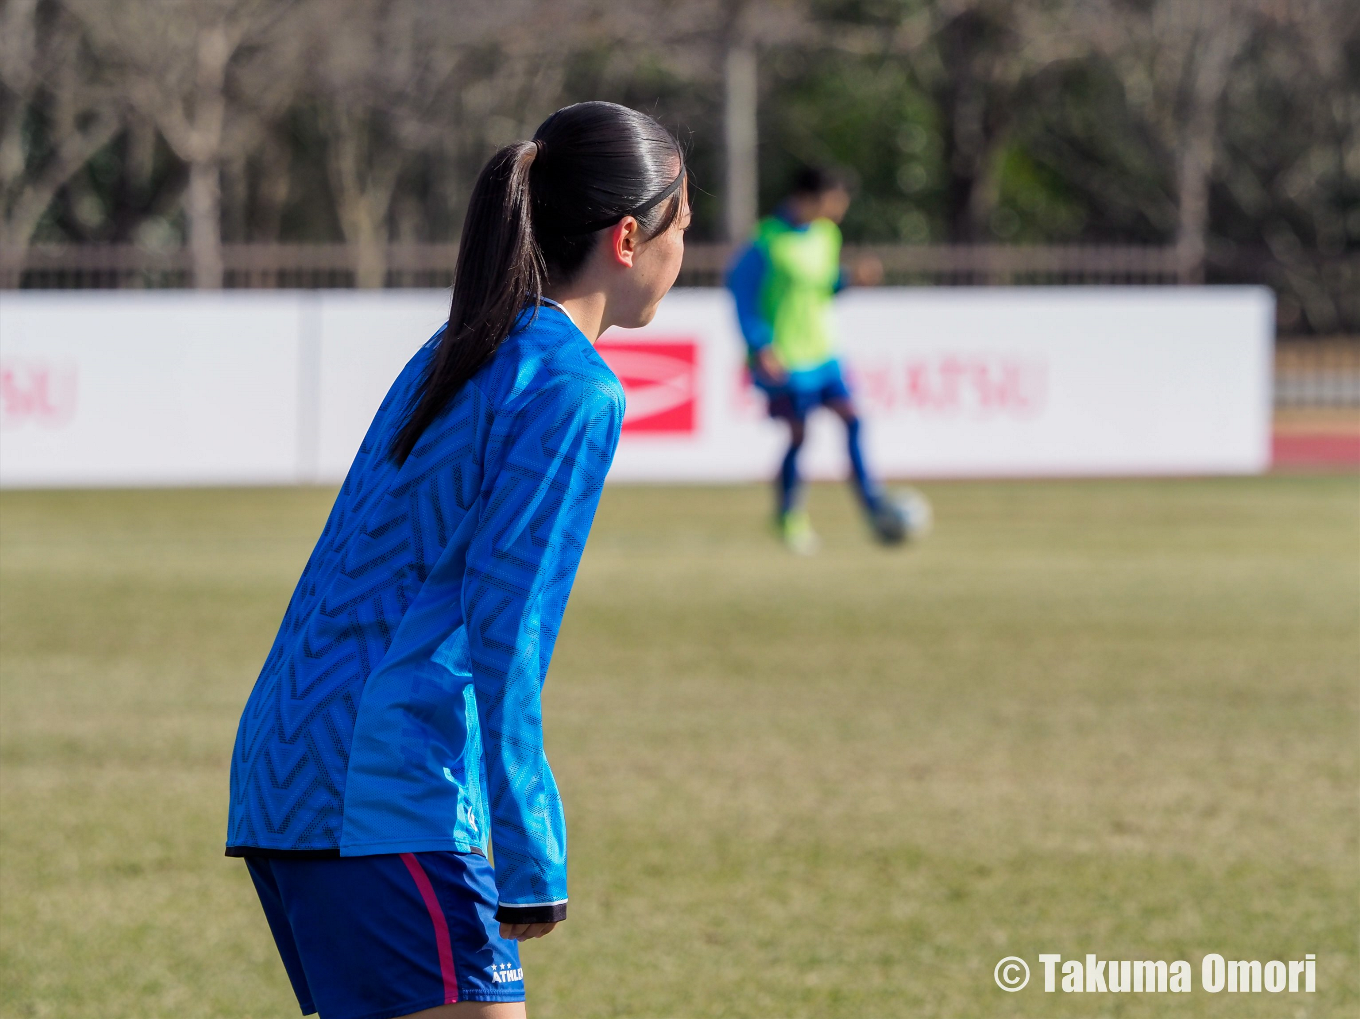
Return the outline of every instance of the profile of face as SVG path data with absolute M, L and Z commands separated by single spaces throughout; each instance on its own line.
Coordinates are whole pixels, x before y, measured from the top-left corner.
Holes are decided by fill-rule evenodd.
M 843 220 L 850 203 L 850 195 L 844 187 L 837 187 L 822 193 L 819 197 L 819 209 L 817 218 L 824 218 L 838 224 Z
M 796 193 L 788 198 L 788 208 L 794 220 L 800 223 L 808 223 L 818 219 L 826 219 L 838 224 L 843 220 L 850 203 L 850 196 L 846 188 L 838 186 L 825 191 Z
M 687 180 L 678 191 L 680 208 L 670 225 L 660 233 L 650 238 L 644 236 L 640 226 L 633 217 L 627 217 L 601 239 L 612 243 L 611 260 L 621 271 L 615 277 L 617 284 L 610 294 L 612 323 L 624 328 L 637 328 L 651 322 L 662 299 L 676 281 L 683 261 L 684 234 L 691 220 Z

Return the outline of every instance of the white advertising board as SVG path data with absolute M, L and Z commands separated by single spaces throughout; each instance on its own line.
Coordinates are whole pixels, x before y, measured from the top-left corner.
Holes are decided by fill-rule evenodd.
M 449 295 L 443 291 L 330 291 L 316 295 L 318 314 L 316 338 L 318 346 L 317 429 L 316 461 L 300 465 L 305 480 L 338 481 L 344 477 L 379 405 L 405 364 L 449 317 Z
M 844 364 L 859 403 L 874 467 L 886 477 L 1251 473 L 1268 467 L 1273 319 L 1272 296 L 1261 288 L 883 289 L 847 293 L 837 303 Z M 440 291 L 332 292 L 9 292 L 0 296 L 0 484 L 6 487 L 334 482 L 342 478 L 378 404 L 401 367 L 446 317 L 447 293 Z M 763 400 L 745 382 L 743 352 L 725 292 L 673 291 L 648 328 L 606 333 L 597 348 L 625 384 L 629 411 L 611 479 L 621 481 L 736 481 L 770 477 L 781 451 L 782 428 L 766 418 Z M 804 463 L 813 477 L 841 477 L 846 472 L 840 425 L 830 414 L 815 415 Z
M 837 301 L 844 365 L 863 418 L 869 453 L 877 470 L 890 477 L 1246 473 L 1263 470 L 1269 462 L 1273 298 L 1258 288 L 884 289 L 850 292 Z M 651 340 L 682 361 L 683 344 L 693 344 L 696 422 L 689 433 L 678 422 L 652 430 L 631 411 L 612 477 L 705 480 L 763 477 L 773 471 L 783 430 L 765 417 L 764 401 L 744 383 L 742 349 L 725 295 L 692 290 L 667 297 L 654 324 L 635 332 L 606 334 L 599 345 L 607 360 L 616 335 L 635 351 Z M 840 423 L 826 413 L 813 418 L 805 461 L 812 476 L 841 477 L 846 471 Z
M 300 303 L 294 294 L 105 293 L 86 291 L 62 293 L 0 293 L 0 484 L 8 486 L 161 485 L 282 483 L 294 481 L 297 473 Z

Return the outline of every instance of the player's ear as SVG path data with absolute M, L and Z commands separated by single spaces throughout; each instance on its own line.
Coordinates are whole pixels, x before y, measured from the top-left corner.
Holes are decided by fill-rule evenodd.
M 621 221 L 609 230 L 608 239 L 611 247 L 610 256 L 612 261 L 623 267 L 632 268 L 641 239 L 640 225 L 634 216 L 625 216 Z

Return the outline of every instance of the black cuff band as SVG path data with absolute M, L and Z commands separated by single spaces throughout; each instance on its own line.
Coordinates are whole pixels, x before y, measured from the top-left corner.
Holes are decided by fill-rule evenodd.
M 567 902 L 546 905 L 525 906 L 503 905 L 499 906 L 495 917 L 497 921 L 510 924 L 548 923 L 560 922 L 566 919 Z

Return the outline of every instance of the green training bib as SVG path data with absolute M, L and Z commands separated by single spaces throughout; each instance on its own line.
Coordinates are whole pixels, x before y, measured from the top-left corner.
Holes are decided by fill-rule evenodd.
M 840 270 L 841 234 L 836 224 L 826 219 L 813 220 L 805 229 L 796 229 L 779 217 L 770 216 L 757 225 L 755 244 L 765 254 L 768 270 L 760 294 L 762 314 L 772 324 L 774 352 L 785 368 L 795 371 L 819 366 L 834 356 L 835 337 L 831 306 Z

